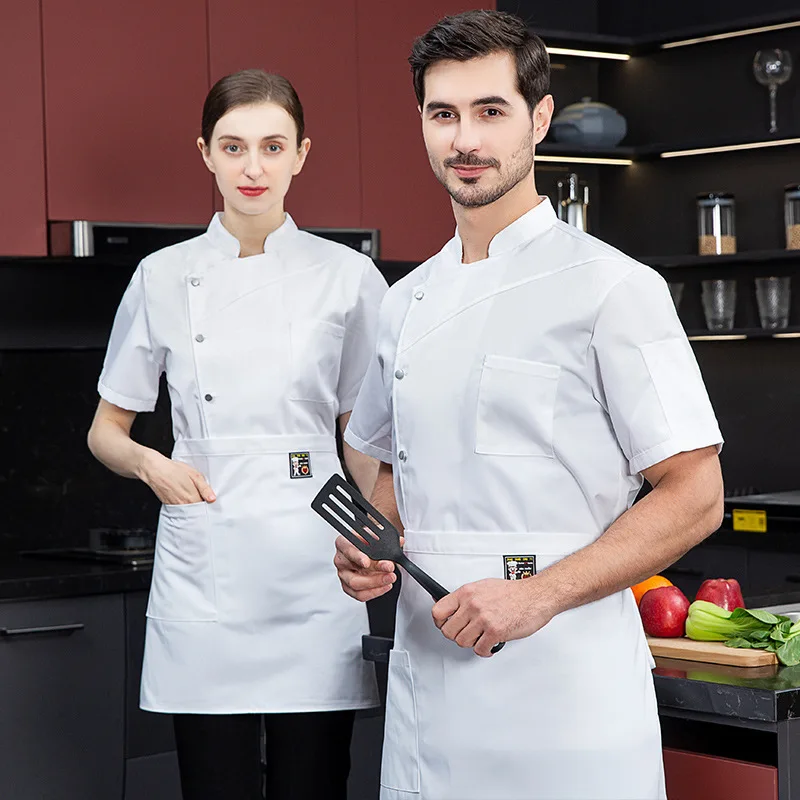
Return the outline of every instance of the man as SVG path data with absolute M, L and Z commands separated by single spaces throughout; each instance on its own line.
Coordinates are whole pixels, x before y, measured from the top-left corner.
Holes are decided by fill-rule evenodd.
M 345 435 L 351 446 L 383 461 L 372 499 L 378 509 L 404 527 L 406 553 L 452 593 L 434 604 L 413 580 L 403 581 L 389 675 L 381 796 L 385 800 L 647 800 L 665 797 L 658 721 L 649 654 L 630 586 L 669 565 L 720 525 L 722 512 L 722 484 L 717 453 L 722 441 L 701 377 L 664 282 L 656 273 L 588 235 L 558 221 L 548 200 L 536 194 L 534 148 L 546 135 L 553 111 L 545 46 L 515 16 L 477 10 L 445 19 L 415 42 L 410 60 L 428 155 L 435 174 L 451 196 L 458 232 L 443 250 L 390 289 L 382 306 L 376 352 Z M 389 562 L 372 562 L 340 537 L 335 560 L 345 592 L 362 601 L 387 592 L 396 578 Z M 524 559 L 532 572 L 526 580 L 507 581 L 507 561 Z M 654 489 L 631 508 L 644 477 Z M 489 659 L 492 647 L 502 640 L 508 645 Z

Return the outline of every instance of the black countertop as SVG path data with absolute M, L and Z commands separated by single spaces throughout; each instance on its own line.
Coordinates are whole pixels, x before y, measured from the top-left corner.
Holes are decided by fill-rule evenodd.
M 152 573 L 152 567 L 135 567 L 105 563 L 53 560 L 13 555 L 0 558 L 0 602 L 48 599 L 98 594 L 145 590 L 149 589 Z

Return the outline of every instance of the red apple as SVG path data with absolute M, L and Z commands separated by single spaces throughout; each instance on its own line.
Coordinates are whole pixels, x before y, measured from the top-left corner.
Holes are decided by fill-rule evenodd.
M 648 590 L 642 597 L 639 607 L 644 629 L 647 634 L 654 637 L 680 637 L 684 635 L 687 616 L 690 603 L 682 591 L 676 585 Z
M 740 585 L 736 579 L 709 579 L 702 583 L 696 595 L 696 599 L 710 602 L 729 611 L 733 610 L 738 607 L 745 607 Z

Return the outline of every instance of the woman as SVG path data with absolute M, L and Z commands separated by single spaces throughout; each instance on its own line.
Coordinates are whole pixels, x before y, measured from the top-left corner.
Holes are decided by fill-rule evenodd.
M 286 78 L 249 69 L 218 81 L 206 98 L 198 147 L 225 201 L 204 235 L 154 253 L 139 264 L 118 310 L 99 384 L 100 403 L 88 437 L 92 453 L 115 473 L 146 482 L 162 502 L 149 604 L 141 696 L 142 709 L 173 714 L 184 800 L 249 800 L 261 797 L 260 724 L 266 723 L 267 798 L 345 799 L 354 710 L 377 705 L 374 675 L 360 658 L 360 636 L 368 630 L 365 611 L 341 592 L 331 560 L 334 536 L 308 506 L 324 480 L 339 469 L 334 426 L 345 427 L 374 345 L 375 318 L 387 285 L 371 261 L 352 250 L 299 231 L 283 206 L 292 178 L 301 171 L 309 151 L 300 101 Z M 171 401 L 175 446 L 171 460 L 134 442 L 129 434 L 136 414 L 153 410 L 164 371 Z M 364 493 L 370 493 L 377 464 L 345 446 L 345 464 Z

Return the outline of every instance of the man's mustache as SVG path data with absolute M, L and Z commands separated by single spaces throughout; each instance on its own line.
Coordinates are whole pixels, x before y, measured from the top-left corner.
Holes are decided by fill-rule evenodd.
M 443 162 L 446 167 L 492 167 L 499 168 L 501 164 L 495 159 L 482 159 L 473 155 L 468 154 L 451 157 L 447 159 Z

